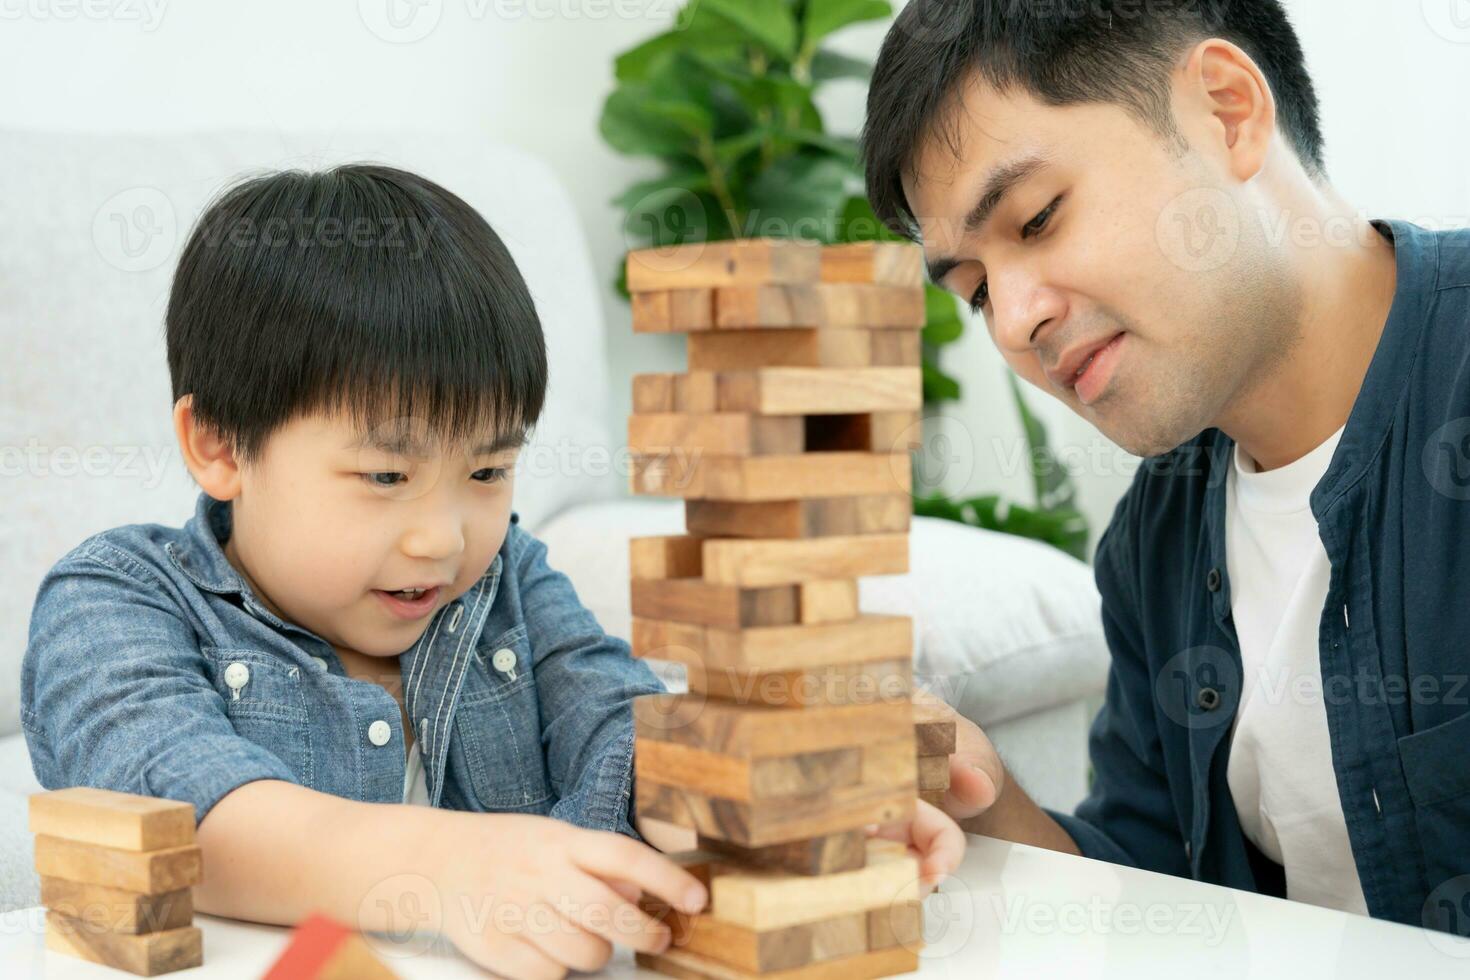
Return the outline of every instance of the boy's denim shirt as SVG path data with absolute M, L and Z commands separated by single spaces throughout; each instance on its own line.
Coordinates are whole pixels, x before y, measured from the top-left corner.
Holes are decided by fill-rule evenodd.
M 62 558 L 39 584 L 22 671 L 21 718 L 35 774 L 45 788 L 88 785 L 190 802 L 199 821 L 230 790 L 255 779 L 281 779 L 360 802 L 401 802 L 406 762 L 400 708 L 383 686 L 347 676 L 331 645 L 314 633 L 279 619 L 262 605 L 222 552 L 231 530 L 231 505 L 200 494 L 194 515 L 181 529 L 155 524 L 131 524 L 93 535 Z M 604 633 L 567 578 L 547 565 L 545 545 L 521 528 L 513 513 L 505 542 L 487 571 L 467 592 L 436 613 L 420 639 L 399 658 L 405 707 L 414 726 L 431 805 L 456 810 L 549 815 L 583 827 L 639 836 L 631 824 L 633 735 L 630 699 L 664 689 L 647 665 L 631 657 L 627 644 Z M 381 746 L 382 722 L 392 731 Z

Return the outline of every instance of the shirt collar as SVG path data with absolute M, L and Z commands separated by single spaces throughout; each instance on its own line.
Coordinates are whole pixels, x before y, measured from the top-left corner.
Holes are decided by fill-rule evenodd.
M 178 569 L 200 588 L 219 594 L 238 593 L 255 598 L 248 586 L 224 553 L 222 544 L 232 532 L 232 510 L 230 502 L 217 500 L 202 491 L 197 498 L 194 515 L 184 525 L 182 537 L 166 546 L 170 558 Z

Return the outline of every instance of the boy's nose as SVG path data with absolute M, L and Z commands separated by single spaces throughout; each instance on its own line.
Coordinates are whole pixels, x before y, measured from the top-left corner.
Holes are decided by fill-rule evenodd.
M 403 552 L 411 557 L 435 560 L 441 560 L 452 557 L 463 551 L 465 543 L 461 522 L 456 517 L 442 516 L 428 517 L 417 522 L 404 533 L 401 544 Z

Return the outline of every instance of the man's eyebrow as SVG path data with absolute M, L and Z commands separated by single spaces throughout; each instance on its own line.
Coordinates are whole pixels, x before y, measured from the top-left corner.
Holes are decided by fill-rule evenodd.
M 984 183 L 977 202 L 966 215 L 963 226 L 963 233 L 967 237 L 977 234 L 990 219 L 1011 191 L 1049 166 L 1049 159 L 1038 153 L 1032 153 L 1016 160 L 1000 165 L 993 169 Z M 962 260 L 950 257 L 936 259 L 928 263 L 929 279 L 936 284 L 940 283 Z

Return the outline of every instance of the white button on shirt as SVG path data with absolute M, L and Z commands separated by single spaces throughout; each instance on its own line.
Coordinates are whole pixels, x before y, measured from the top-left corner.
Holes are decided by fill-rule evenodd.
M 370 742 L 374 745 L 380 747 L 388 743 L 391 737 L 391 727 L 386 721 L 378 720 L 370 723 L 367 734 Z

